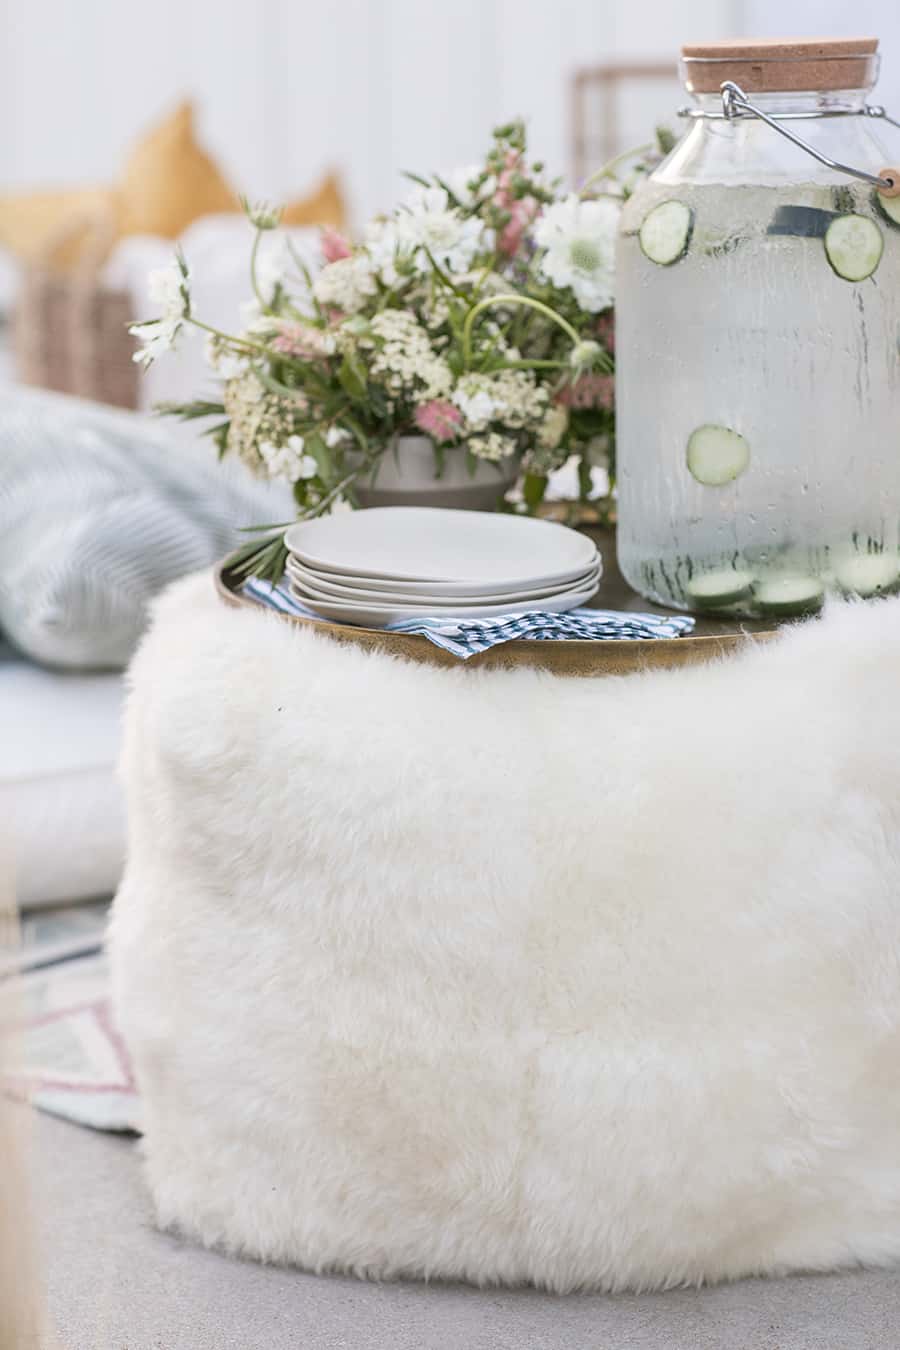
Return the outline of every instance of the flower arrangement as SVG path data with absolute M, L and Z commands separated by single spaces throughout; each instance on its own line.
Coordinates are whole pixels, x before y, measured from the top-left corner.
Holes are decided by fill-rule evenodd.
M 176 343 L 186 323 L 207 331 L 209 363 L 223 381 L 221 399 L 165 407 L 183 418 L 216 418 L 210 431 L 221 453 L 236 453 L 259 475 L 287 479 L 301 519 L 354 501 L 354 485 L 371 473 L 399 434 L 426 434 L 434 443 L 438 476 L 446 454 L 465 454 L 469 461 L 521 468 L 525 510 L 539 505 L 549 474 L 575 454 L 585 491 L 594 463 L 610 463 L 614 439 L 612 318 L 615 238 L 622 188 L 565 195 L 527 155 L 524 126 L 518 120 L 498 129 L 483 163 L 446 177 L 416 178 L 409 196 L 389 215 L 371 222 L 355 246 L 330 229 L 322 233 L 323 267 L 313 277 L 293 251 L 288 275 L 262 280 L 256 263 L 260 239 L 278 225 L 278 212 L 265 205 L 243 204 L 256 233 L 249 263 L 255 306 L 243 332 L 233 335 L 211 328 L 192 312 L 189 269 L 182 255 L 152 282 L 162 317 L 131 328 L 144 344 L 135 359 L 147 364 Z M 280 576 L 284 558 L 281 532 L 269 532 L 249 543 L 235 565 L 259 575 Z

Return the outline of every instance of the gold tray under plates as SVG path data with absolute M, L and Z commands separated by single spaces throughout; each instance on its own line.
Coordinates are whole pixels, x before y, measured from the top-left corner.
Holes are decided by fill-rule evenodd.
M 280 614 L 286 622 L 313 629 L 330 639 L 436 666 L 463 669 L 507 669 L 525 667 L 545 670 L 560 676 L 580 678 L 627 674 L 649 669 L 675 668 L 714 660 L 739 649 L 749 641 L 769 641 L 777 635 L 777 627 L 750 620 L 732 621 L 698 617 L 693 634 L 681 638 L 609 641 L 568 640 L 558 641 L 516 639 L 475 655 L 464 662 L 421 636 L 380 631 Z M 595 540 L 602 553 L 604 570 L 599 591 L 590 606 L 610 610 L 667 613 L 629 589 L 616 564 L 614 532 L 597 529 L 585 530 Z M 228 558 L 215 569 L 215 584 L 222 599 L 232 607 L 268 608 L 240 592 L 240 584 L 229 570 Z

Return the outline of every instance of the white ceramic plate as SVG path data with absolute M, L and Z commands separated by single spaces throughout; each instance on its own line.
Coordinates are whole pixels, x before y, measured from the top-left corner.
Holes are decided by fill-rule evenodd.
M 426 592 L 394 591 L 388 582 L 384 583 L 385 589 L 377 591 L 345 586 L 319 580 L 319 576 L 288 564 L 288 574 L 297 593 L 307 594 L 319 600 L 350 604 L 403 606 L 421 613 L 424 606 L 433 606 L 446 612 L 468 607 L 479 607 L 485 604 L 536 607 L 543 598 L 570 590 L 581 591 L 592 585 L 596 588 L 600 577 L 600 568 L 596 567 L 580 576 L 573 582 L 526 591 L 516 591 L 486 595 L 482 593 L 462 596 Z
M 317 615 L 341 623 L 380 629 L 394 623 L 421 617 L 468 618 L 489 618 L 537 609 L 543 612 L 565 612 L 586 603 L 598 591 L 596 582 L 580 590 L 569 590 L 542 598 L 539 603 L 523 604 L 485 604 L 476 606 L 439 608 L 414 606 L 348 604 L 311 597 L 291 582 L 291 591 L 300 602 Z
M 494 596 L 533 595 L 587 581 L 590 577 L 602 574 L 602 558 L 596 550 L 591 565 L 570 574 L 507 590 L 499 589 L 503 584 L 489 580 L 484 583 L 462 582 L 406 581 L 389 578 L 354 577 L 349 574 L 314 569 L 303 564 L 295 555 L 289 554 L 286 565 L 287 574 L 302 584 L 309 584 L 338 598 L 352 598 L 371 603 L 379 603 L 389 594 L 392 599 L 415 601 L 425 595 L 443 601 L 458 600 L 463 603 L 485 601 Z
M 352 578 L 351 585 L 362 579 L 420 583 L 463 584 L 463 593 L 507 593 L 570 581 L 591 568 L 597 558 L 595 544 L 583 534 L 557 523 L 510 515 L 447 509 L 408 507 L 386 507 L 344 513 L 295 524 L 285 534 L 286 547 L 308 568 Z

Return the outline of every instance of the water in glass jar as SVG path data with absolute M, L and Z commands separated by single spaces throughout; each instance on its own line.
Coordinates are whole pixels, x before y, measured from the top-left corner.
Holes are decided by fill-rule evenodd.
M 663 605 L 753 615 L 798 613 L 817 608 L 826 590 L 879 595 L 900 582 L 900 361 L 897 298 L 900 294 L 900 209 L 894 223 L 866 185 L 715 186 L 666 185 L 649 182 L 624 207 L 618 258 L 618 286 L 629 291 L 630 303 L 617 318 L 619 559 L 630 584 Z M 651 211 L 671 201 L 687 209 L 667 208 L 648 221 Z

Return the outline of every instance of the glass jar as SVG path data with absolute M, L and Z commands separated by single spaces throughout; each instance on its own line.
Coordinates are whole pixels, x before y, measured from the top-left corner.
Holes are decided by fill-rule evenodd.
M 883 142 L 884 123 L 865 101 L 877 75 L 877 41 L 716 45 L 683 50 L 682 73 L 694 101 L 688 134 L 628 200 L 622 212 L 617 261 L 617 455 L 619 560 L 632 587 L 662 605 L 757 616 L 815 611 L 828 589 L 871 596 L 896 588 L 900 580 L 900 196 L 887 196 L 872 183 L 820 163 L 720 87 L 730 80 L 753 106 L 830 159 L 877 177 L 899 156 Z

